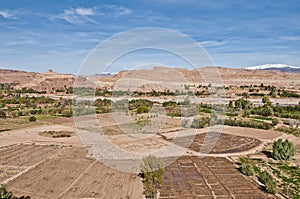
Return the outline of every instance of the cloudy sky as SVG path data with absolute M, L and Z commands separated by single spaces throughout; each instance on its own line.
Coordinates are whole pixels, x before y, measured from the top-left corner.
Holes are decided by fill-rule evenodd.
M 113 0 L 109 1 L 103 0 L 99 1 L 93 0 L 53 0 L 49 1 L 33 0 L 0 0 L 0 68 L 18 69 L 30 71 L 46 71 L 50 68 L 59 72 L 76 73 L 88 54 L 101 42 L 121 32 L 135 28 L 156 27 L 174 30 L 191 37 L 194 41 L 203 46 L 216 65 L 231 67 L 244 67 L 254 65 L 270 63 L 283 63 L 300 67 L 300 1 L 296 0 L 255 0 L 251 1 L 239 0 L 161 0 L 119 1 Z M 169 57 L 162 54 L 146 51 L 139 54 L 155 54 L 155 62 L 159 63 L 159 57 L 164 58 Z M 137 58 L 142 56 L 129 56 L 126 60 L 127 64 Z M 169 63 L 177 67 L 183 66 L 178 61 L 177 65 L 174 61 Z M 124 65 L 119 67 L 115 66 L 115 71 L 124 69 Z M 152 34 L 153 39 L 160 36 Z M 118 48 L 117 44 L 112 48 Z M 157 42 L 164 42 L 162 39 Z M 142 38 L 140 34 L 138 38 Z

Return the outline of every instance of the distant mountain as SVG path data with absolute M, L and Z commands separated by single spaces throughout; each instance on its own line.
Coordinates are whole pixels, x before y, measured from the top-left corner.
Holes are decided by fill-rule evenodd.
M 300 73 L 300 67 L 292 66 L 284 64 L 263 64 L 265 65 L 260 65 L 248 67 L 246 67 L 246 69 L 253 70 L 274 70 L 284 72 L 293 72 Z
M 102 73 L 96 73 L 95 76 L 111 76 L 116 74 L 117 73 L 104 72 Z

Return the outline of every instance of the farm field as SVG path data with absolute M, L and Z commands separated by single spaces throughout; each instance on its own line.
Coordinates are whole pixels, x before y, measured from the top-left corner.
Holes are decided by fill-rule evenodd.
M 86 157 L 87 152 L 84 148 L 80 147 L 41 146 L 35 145 L 18 145 L 1 148 L 0 153 L 3 157 L 8 150 L 13 151 L 9 156 L 9 161 L 3 162 L 1 158 L 1 168 L 15 168 L 15 172 L 6 172 L 8 176 L 5 176 L 0 180 L 12 177 L 27 169 L 28 171 L 7 183 L 7 188 L 15 193 L 15 195 L 29 195 L 33 198 L 109 198 L 142 198 L 142 184 L 141 180 L 138 176 L 120 172 L 107 167 L 95 160 Z M 51 154 L 55 156 L 50 157 Z
M 7 189 L 17 196 L 29 195 L 33 198 L 133 198 L 144 198 L 142 179 L 137 173 L 133 174 L 122 172 L 111 168 L 98 161 L 87 153 L 87 149 L 83 147 L 79 137 L 74 127 L 73 118 L 54 118 L 47 120 L 47 125 L 38 123 L 34 126 L 2 132 L 0 133 L 0 182 L 6 184 Z M 187 149 L 184 154 L 173 162 L 167 165 L 159 195 L 160 198 L 276 198 L 276 196 L 268 194 L 254 179 L 241 174 L 236 164 L 240 156 L 250 155 L 255 157 L 255 153 L 262 157 L 261 151 L 265 145 L 279 138 L 287 138 L 293 142 L 298 149 L 300 140 L 293 136 L 270 130 L 262 130 L 239 127 L 224 127 L 222 133 L 213 131 L 209 128 L 197 129 L 185 129 L 177 125 L 170 125 L 180 122 L 175 118 L 167 117 L 166 127 L 155 134 L 149 134 L 150 137 L 136 137 L 131 134 L 123 134 L 113 133 L 107 136 L 113 144 L 129 152 L 148 153 L 170 145 L 176 145 Z M 112 120 L 112 115 L 108 113 L 95 116 L 101 121 L 104 127 L 113 127 L 112 131 L 118 131 Z M 215 145 L 210 152 L 207 157 L 200 157 L 201 147 L 218 137 Z M 68 137 L 57 137 L 45 136 L 42 132 L 62 132 L 60 131 L 75 132 Z M 94 130 L 100 125 L 84 116 L 80 116 L 79 120 Z M 169 161 L 174 153 L 170 152 L 163 155 L 165 160 Z M 299 161 L 298 153 L 294 160 Z
M 167 166 L 159 196 L 160 199 L 181 198 L 224 198 L 237 198 L 241 199 L 245 198 L 276 198 L 275 196 L 269 195 L 262 190 L 253 180 L 242 175 L 234 165 L 234 164 L 227 159 L 222 157 L 208 157 L 202 158 L 194 156 L 182 156 L 174 162 Z

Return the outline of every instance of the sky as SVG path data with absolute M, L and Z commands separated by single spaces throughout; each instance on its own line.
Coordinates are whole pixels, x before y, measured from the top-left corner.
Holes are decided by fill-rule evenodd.
M 0 68 L 42 72 L 52 69 L 58 72 L 76 74 L 93 50 L 103 42 L 123 32 L 138 28 L 154 27 L 172 30 L 191 38 L 197 44 L 202 46 L 215 65 L 234 68 L 273 63 L 281 63 L 300 67 L 300 0 L 294 0 L 255 0 L 251 1 L 239 0 L 143 0 L 137 1 L 113 0 L 109 1 L 105 0 L 53 0 L 49 1 L 33 0 L 0 0 Z M 150 61 L 171 67 L 187 67 L 182 61 L 175 61 L 174 56 L 165 55 L 159 50 L 150 51 L 146 49 L 138 52 L 131 52 L 127 58 L 119 59 L 118 65 L 111 68 L 111 72 L 132 68 L 136 68 L 136 60 L 147 65 Z M 161 44 L 165 44 L 159 34 L 151 34 L 153 41 Z M 150 35 L 136 35 L 136 43 L 143 42 Z M 113 43 L 112 48 L 117 49 L 119 44 Z M 173 46 L 178 43 L 175 38 Z

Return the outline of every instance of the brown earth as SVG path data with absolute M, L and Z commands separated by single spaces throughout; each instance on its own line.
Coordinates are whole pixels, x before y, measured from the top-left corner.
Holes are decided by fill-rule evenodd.
M 122 71 L 112 76 L 80 76 L 76 78 L 77 86 L 85 86 L 94 87 L 99 83 L 98 87 L 120 90 L 126 90 L 129 88 L 141 90 L 150 90 L 149 85 L 151 85 L 151 89 L 158 90 L 182 88 L 182 84 L 192 84 L 213 82 L 217 84 L 242 85 L 258 84 L 273 85 L 280 87 L 288 87 L 296 90 L 299 89 L 300 83 L 300 74 L 275 71 L 254 70 L 238 69 L 219 67 L 207 67 L 199 69 L 190 70 L 177 68 L 172 68 L 154 67 L 153 69 L 147 70 L 142 70 Z M 43 73 L 38 73 L 0 69 L 0 83 L 15 83 L 17 88 L 24 88 L 22 87 L 32 88 L 40 91 L 45 90 L 48 92 L 55 92 L 56 89 L 63 89 L 67 87 L 74 87 L 75 77 L 76 76 L 68 74 L 61 74 L 50 71 Z
M 260 186 L 253 180 L 242 175 L 234 165 L 234 164 L 225 158 L 219 157 L 207 157 L 203 158 L 192 156 L 193 157 L 183 156 L 167 166 L 160 192 L 159 199 L 182 198 L 188 198 L 192 199 L 201 198 L 236 198 L 240 199 L 259 198 L 278 198 L 264 192 Z
M 46 124 L 3 132 L 0 133 L 0 183 L 7 183 L 7 189 L 18 195 L 29 195 L 33 198 L 129 198 L 142 198 L 142 181 L 137 175 L 125 173 L 111 169 L 92 158 L 87 157 L 87 151 L 83 147 L 77 134 L 69 138 L 53 138 L 41 136 L 37 133 L 45 131 L 69 131 L 76 132 L 73 118 L 55 118 L 47 120 Z M 208 129 L 197 130 L 196 139 L 189 151 L 194 150 L 192 157 L 181 157 L 175 163 L 171 163 L 167 170 L 164 185 L 161 190 L 161 198 L 171 198 L 171 196 L 178 196 L 177 198 L 217 198 L 252 198 L 268 198 L 269 196 L 250 178 L 243 176 L 225 157 L 208 157 L 202 158 L 194 156 L 203 139 L 204 134 Z M 277 139 L 284 134 L 278 132 L 237 127 L 223 127 L 223 133 L 213 151 L 212 156 L 225 156 L 234 152 L 235 156 L 253 154 L 258 151 L 252 149 L 256 144 Z M 156 135 L 149 138 L 142 138 L 136 139 L 130 135 L 113 135 L 108 137 L 113 143 L 125 150 L 141 153 L 155 151 L 171 143 L 164 139 L 173 138 L 179 131 L 183 131 L 167 124 L 180 122 L 175 118 L 168 118 L 166 128 L 162 130 L 161 135 Z M 111 126 L 114 122 L 111 114 L 103 114 L 96 117 L 103 127 Z M 77 118 L 89 126 L 97 128 L 90 118 L 86 116 Z M 184 132 L 178 140 L 185 139 L 189 132 Z M 300 141 L 295 138 L 293 142 Z
M 30 195 L 32 199 L 39 198 L 92 198 L 143 198 L 142 193 L 143 192 L 141 178 L 136 175 L 133 175 L 114 170 L 93 159 L 87 158 L 87 151 L 81 147 L 39 146 L 41 145 L 18 145 L 2 148 L 0 148 L 1 157 L 6 156 L 1 159 L 1 173 L 6 173 L 6 178 L 2 177 L 1 180 L 10 178 L 14 174 L 18 177 L 7 182 L 7 189 L 18 196 L 25 195 Z M 8 168 L 15 168 L 15 173 L 11 174 Z M 18 170 L 22 171 L 27 170 L 22 175 L 18 175 Z
M 200 152 L 200 150 L 203 145 L 204 142 L 205 144 L 205 139 L 208 140 L 207 145 L 212 144 L 213 144 L 213 146 L 210 152 L 210 154 L 236 153 L 247 151 L 257 146 L 262 143 L 262 142 L 254 138 L 238 136 L 234 136 L 229 134 L 214 132 L 211 132 L 203 134 L 198 134 L 194 136 L 189 136 L 176 138 L 172 140 L 168 140 L 180 146 L 188 146 L 188 149 L 198 152 Z M 216 143 L 208 143 L 210 138 L 211 139 L 213 140 L 213 138 L 217 139 Z

